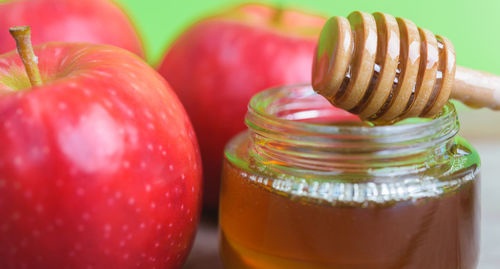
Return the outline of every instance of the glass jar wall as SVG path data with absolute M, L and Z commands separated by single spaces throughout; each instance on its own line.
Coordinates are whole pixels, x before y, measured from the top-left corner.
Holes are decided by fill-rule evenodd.
M 435 119 L 412 119 L 388 126 L 373 126 L 363 122 L 337 123 L 338 113 L 331 105 L 308 86 L 290 86 L 263 91 L 251 100 L 246 119 L 248 130 L 232 139 L 226 146 L 220 202 L 220 249 L 225 268 L 235 269 L 258 268 L 280 268 L 398 269 L 472 269 L 476 267 L 478 255 L 479 223 L 479 155 L 465 140 L 457 136 L 458 122 L 454 107 L 449 103 Z

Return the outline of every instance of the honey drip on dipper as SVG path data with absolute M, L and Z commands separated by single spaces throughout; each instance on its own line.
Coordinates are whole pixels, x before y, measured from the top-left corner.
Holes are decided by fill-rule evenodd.
M 447 38 L 434 34 L 427 29 L 419 28 L 412 21 L 382 13 L 369 14 L 357 11 L 346 17 L 333 17 L 328 20 L 323 28 L 319 39 L 313 64 L 312 77 L 312 85 L 315 91 L 327 98 L 332 104 L 358 115 L 361 119 L 384 123 L 388 123 L 411 117 L 431 117 L 439 112 L 450 98 L 457 99 L 472 107 L 488 107 L 495 110 L 500 110 L 500 77 L 487 73 L 456 66 L 454 46 Z

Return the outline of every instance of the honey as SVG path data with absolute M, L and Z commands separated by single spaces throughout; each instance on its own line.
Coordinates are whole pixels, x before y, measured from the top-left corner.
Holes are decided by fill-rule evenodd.
M 281 268 L 294 269 L 298 268 L 321 269 L 326 268 L 359 269 L 371 269 L 410 268 L 419 269 L 474 268 L 477 259 L 478 243 L 478 228 L 476 223 L 478 209 L 476 177 L 472 179 L 458 190 L 440 197 L 435 197 L 412 202 L 403 202 L 395 204 L 383 204 L 366 208 L 347 205 L 328 206 L 309 201 L 298 201 L 274 192 L 260 186 L 249 179 L 248 173 L 226 161 L 224 165 L 221 216 L 221 249 L 226 268 Z
M 309 87 L 296 86 L 271 90 L 255 97 L 247 115 L 248 131 L 234 138 L 226 148 L 222 181 L 220 208 L 220 249 L 225 268 L 248 269 L 300 268 L 317 269 L 329 268 L 351 269 L 474 269 L 477 265 L 479 230 L 479 157 L 472 147 L 463 139 L 455 136 L 458 127 L 454 109 L 449 103 L 439 117 L 429 122 L 395 126 L 373 127 L 356 124 L 352 126 L 311 123 L 328 119 L 328 112 Z

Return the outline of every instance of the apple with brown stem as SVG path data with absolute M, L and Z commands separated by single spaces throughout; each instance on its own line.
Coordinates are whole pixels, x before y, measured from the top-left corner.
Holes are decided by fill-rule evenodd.
M 244 125 L 244 116 L 247 110 L 247 104 L 252 95 L 266 88 L 288 84 L 310 82 L 313 55 L 318 36 L 325 21 L 321 16 L 308 14 L 301 11 L 273 7 L 267 5 L 247 4 L 198 22 L 181 35 L 168 50 L 158 70 L 167 79 L 182 101 L 192 121 L 200 143 L 204 169 L 204 202 L 206 207 L 213 209 L 217 208 L 222 159 L 224 146 L 231 137 L 246 129 Z M 339 109 L 336 121 L 357 120 L 356 116 Z
M 162 77 L 136 56 L 129 52 L 112 46 L 77 43 L 49 43 L 31 48 L 28 28 L 21 27 L 10 30 L 17 39 L 18 51 L 25 66 L 14 51 L 0 56 L 0 268 L 72 268 L 76 269 L 141 268 L 180 268 L 190 250 L 198 223 L 201 203 L 201 163 L 197 144 L 191 124 L 179 100 Z

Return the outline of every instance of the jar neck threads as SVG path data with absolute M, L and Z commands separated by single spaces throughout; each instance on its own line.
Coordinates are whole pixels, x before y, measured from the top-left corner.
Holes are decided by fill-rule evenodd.
M 365 173 L 368 168 L 375 173 L 390 174 L 410 169 L 415 170 L 426 169 L 440 162 L 451 145 L 454 137 L 458 133 L 459 126 L 454 106 L 449 102 L 434 119 L 416 119 L 387 126 L 371 126 L 367 124 L 342 124 L 335 121 L 340 112 L 332 107 L 330 103 L 321 96 L 316 94 L 309 85 L 296 85 L 267 90 L 255 95 L 250 101 L 246 118 L 246 123 L 250 131 L 252 142 L 250 153 L 258 163 L 294 169 L 331 173 Z

